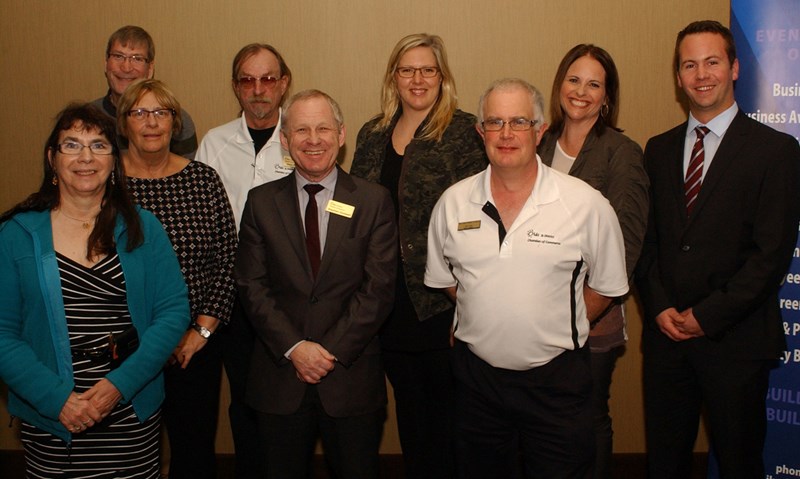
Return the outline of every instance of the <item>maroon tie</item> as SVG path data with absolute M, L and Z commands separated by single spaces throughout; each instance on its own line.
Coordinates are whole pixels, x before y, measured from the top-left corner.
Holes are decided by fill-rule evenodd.
M 704 137 L 710 130 L 704 126 L 699 126 L 695 128 L 697 138 L 692 149 L 690 161 L 686 173 L 684 186 L 687 216 L 691 214 L 701 187 L 704 162 Z
M 314 278 L 316 277 L 319 269 L 321 256 L 319 229 L 318 210 L 315 195 L 325 188 L 318 184 L 306 184 L 303 189 L 308 193 L 309 197 L 305 212 L 305 218 L 306 246 Z

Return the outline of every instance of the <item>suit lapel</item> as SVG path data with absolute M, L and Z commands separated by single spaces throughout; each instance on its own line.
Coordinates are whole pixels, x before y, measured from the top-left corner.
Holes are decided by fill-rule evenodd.
M 274 207 L 277 211 L 284 230 L 289 238 L 294 252 L 305 266 L 307 274 L 311 277 L 312 275 L 310 263 L 305 245 L 305 235 L 302 223 L 302 217 L 299 210 L 299 203 L 296 188 L 295 172 L 288 176 L 283 189 L 279 193 L 274 196 Z
M 746 124 L 743 120 L 745 116 L 740 110 L 735 117 L 728 128 L 719 146 L 705 175 L 693 212 L 693 218 L 697 217 L 725 173 L 745 143 L 747 135 Z
M 325 275 L 330 266 L 331 259 L 335 254 L 344 236 L 350 229 L 353 219 L 331 213 L 330 215 L 324 249 L 317 278 L 319 279 Z M 354 215 L 358 214 L 358 207 L 355 194 L 356 188 L 355 184 L 350 176 L 345 173 L 340 169 L 338 175 L 334 192 L 333 201 L 339 202 L 356 207 Z

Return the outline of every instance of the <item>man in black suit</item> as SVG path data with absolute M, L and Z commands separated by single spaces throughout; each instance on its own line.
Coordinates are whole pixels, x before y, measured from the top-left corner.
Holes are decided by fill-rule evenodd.
M 267 460 L 267 478 L 307 478 L 316 439 L 319 433 L 329 462 L 338 478 L 378 478 L 378 450 L 385 416 L 386 390 L 376 333 L 392 307 L 396 271 L 397 233 L 392 202 L 385 188 L 348 175 L 336 167 L 336 158 L 346 136 L 340 108 L 328 95 L 314 89 L 295 94 L 284 107 L 280 139 L 296 164 L 293 174 L 250 190 L 243 214 L 235 275 L 246 314 L 252 323 L 259 340 L 254 351 L 247 384 L 246 401 L 257 411 L 259 434 Z
M 800 217 L 798 187 L 800 147 L 795 139 L 748 118 L 736 105 L 733 86 L 739 70 L 731 31 L 714 20 L 692 23 L 678 34 L 675 50 L 677 81 L 689 100 L 689 121 L 648 141 L 644 159 L 651 182 L 651 205 L 648 230 L 637 273 L 639 291 L 646 311 L 643 336 L 645 411 L 649 478 L 689 478 L 690 463 L 702 406 L 705 411 L 722 478 L 764 478 L 762 454 L 766 427 L 765 404 L 769 371 L 786 346 L 776 294 L 793 252 Z

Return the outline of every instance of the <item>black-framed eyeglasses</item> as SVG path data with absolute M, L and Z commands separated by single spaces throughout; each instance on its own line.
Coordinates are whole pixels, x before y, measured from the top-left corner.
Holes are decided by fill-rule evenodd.
M 507 123 L 513 131 L 527 131 L 537 124 L 538 120 L 530 120 L 526 118 L 514 118 L 508 121 L 496 118 L 492 118 L 481 122 L 484 131 L 496 132 L 502 130 Z
M 438 75 L 440 70 L 438 67 L 430 66 L 417 68 L 411 67 L 397 67 L 395 71 L 400 77 L 405 78 L 412 78 L 418 70 L 423 78 L 430 78 L 434 77 Z
M 74 141 L 65 141 L 57 145 L 57 150 L 63 154 L 68 155 L 77 155 L 81 153 L 84 148 L 88 148 L 92 154 L 101 155 L 109 155 L 113 153 L 113 146 L 107 142 L 99 141 L 94 142 L 87 145 Z
M 261 83 L 264 87 L 269 89 L 274 88 L 277 83 L 280 79 L 276 77 L 268 75 L 264 75 L 266 76 L 256 77 L 246 76 L 238 78 L 236 81 L 239 86 L 245 89 L 251 89 L 255 87 L 257 83 Z
M 142 66 L 149 63 L 150 61 L 146 56 L 137 54 L 130 55 L 126 55 L 119 53 L 109 53 L 107 58 L 116 63 L 121 64 L 125 62 L 126 60 L 130 60 L 132 64 Z
M 140 121 L 144 121 L 151 113 L 157 121 L 165 120 L 177 114 L 176 110 L 165 108 L 150 110 L 141 108 L 129 110 L 127 113 L 128 117 L 134 120 Z

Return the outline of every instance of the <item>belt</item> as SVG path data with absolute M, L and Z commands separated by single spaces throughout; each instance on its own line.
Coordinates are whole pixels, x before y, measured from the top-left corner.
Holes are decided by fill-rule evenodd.
M 72 358 L 75 359 L 109 359 L 111 355 L 110 345 L 104 345 L 91 348 L 71 348 Z

